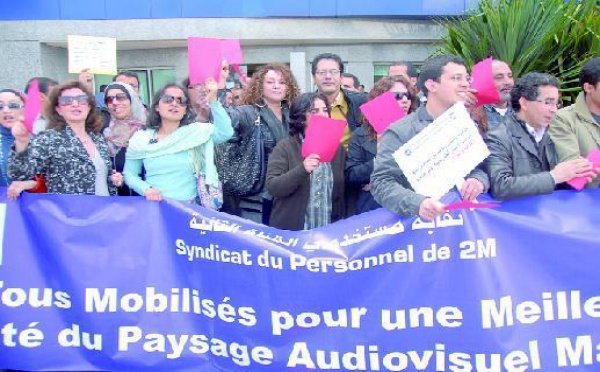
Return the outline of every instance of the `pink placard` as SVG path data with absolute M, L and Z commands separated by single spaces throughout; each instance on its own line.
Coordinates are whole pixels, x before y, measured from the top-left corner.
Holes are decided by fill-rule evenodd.
M 581 191 L 585 186 L 588 182 L 587 178 L 583 177 L 577 177 L 579 178 L 574 178 L 566 182 L 577 191 Z M 600 150 L 596 149 L 588 153 L 587 159 L 592 162 L 595 168 L 600 167 Z
M 477 203 L 470 201 L 466 200 L 462 200 L 462 201 L 455 203 L 447 205 L 443 208 L 448 211 L 452 210 L 471 209 L 479 209 L 496 208 L 500 207 L 500 203 Z
M 477 98 L 477 107 L 486 104 L 493 104 L 501 102 L 501 98 L 497 89 L 495 89 L 492 68 L 492 58 L 490 57 L 480 62 L 473 66 L 471 76 L 472 80 L 471 87 L 477 90 L 476 96 Z
M 311 115 L 308 119 L 308 128 L 306 129 L 304 141 L 302 147 L 302 156 L 306 157 L 311 154 L 319 154 L 321 162 L 330 162 L 333 160 L 335 153 L 340 145 L 344 130 L 347 124 L 345 121 L 332 119 L 331 118 L 315 115 Z
M 377 133 L 380 134 L 391 124 L 407 115 L 406 112 L 399 106 L 397 101 L 392 92 L 387 92 L 359 107 L 365 117 L 374 128 Z
M 204 84 L 207 78 L 212 77 L 218 82 L 220 77 L 220 73 L 222 65 L 221 39 L 210 38 L 188 37 L 188 63 L 190 84 Z
M 31 133 L 33 133 L 33 126 L 35 122 L 39 116 L 41 112 L 41 98 L 39 88 L 38 80 L 36 78 L 30 85 L 27 94 L 27 100 L 25 104 L 24 116 L 26 129 Z
M 221 54 L 222 58 L 227 60 L 230 65 L 240 65 L 243 61 L 243 56 L 240 43 L 238 39 L 221 39 Z

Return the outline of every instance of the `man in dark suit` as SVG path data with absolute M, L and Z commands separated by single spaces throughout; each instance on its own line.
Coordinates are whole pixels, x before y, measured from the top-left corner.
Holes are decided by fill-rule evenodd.
M 491 184 L 491 192 L 494 198 L 502 200 L 518 197 L 552 193 L 556 186 L 577 177 L 597 177 L 592 163 L 582 157 L 559 163 L 554 144 L 547 133 L 547 128 L 556 114 L 559 102 L 559 82 L 554 76 L 543 73 L 532 72 L 527 74 L 520 79 L 511 91 L 511 102 L 514 112 L 506 117 L 504 126 L 497 126 L 488 132 L 486 142 L 491 153 L 487 160 L 487 169 Z

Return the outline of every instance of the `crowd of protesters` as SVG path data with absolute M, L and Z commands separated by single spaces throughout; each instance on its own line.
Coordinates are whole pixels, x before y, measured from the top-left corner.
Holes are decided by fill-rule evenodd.
M 314 57 L 311 70 L 316 91 L 302 94 L 292 71 L 284 64 L 267 64 L 256 71 L 244 88 L 222 89 L 230 71 L 224 61 L 220 81 L 208 80 L 203 84 L 169 83 L 157 91 L 147 108 L 139 98 L 139 81 L 135 73 L 121 72 L 101 93 L 101 102 L 97 102 L 90 85 L 91 74 L 81 73 L 79 81 L 57 82 L 48 78 L 37 78 L 43 110 L 29 131 L 24 122 L 24 107 L 28 98 L 19 89 L 0 89 L 0 186 L 6 186 L 9 198 L 16 199 L 23 192 L 133 196 L 138 195 L 155 202 L 168 198 L 197 204 L 283 229 L 298 230 L 320 227 L 343 218 L 383 207 L 402 215 L 432 219 L 446 210 L 440 201 L 415 192 L 392 154 L 458 102 L 464 102 L 491 154 L 468 175 L 458 190 L 463 199 L 474 201 L 486 191 L 499 200 L 550 193 L 559 188 L 568 189 L 567 181 L 582 177 L 588 188 L 599 186 L 598 169 L 586 156 L 600 148 L 600 57 L 585 62 L 580 74 L 581 93 L 573 105 L 560 109 L 559 80 L 548 74 L 536 71 L 515 79 L 507 62 L 493 60 L 491 74 L 502 101 L 476 108 L 477 92 L 471 88 L 467 66 L 460 57 L 446 55 L 427 59 L 419 72 L 407 61 L 392 64 L 389 76 L 379 80 L 368 94 L 355 76 L 347 71 L 340 57 L 327 52 Z M 332 162 L 321 161 L 319 154 L 302 155 L 302 147 L 312 114 L 346 121 L 346 128 Z M 379 135 L 359 111 L 361 105 L 390 92 L 407 115 Z M 219 161 L 242 147 L 248 151 L 236 160 L 248 170 L 259 172 L 251 191 L 237 192 L 227 188 L 227 179 L 236 176 Z

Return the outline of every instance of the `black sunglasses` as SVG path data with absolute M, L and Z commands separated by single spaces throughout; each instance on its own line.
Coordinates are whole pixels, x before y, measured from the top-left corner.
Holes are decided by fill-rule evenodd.
M 20 109 L 22 106 L 22 104 L 18 102 L 10 102 L 6 103 L 0 103 L 0 111 L 4 110 L 5 108 L 10 109 Z
M 176 97 L 169 94 L 165 94 L 161 96 L 160 101 L 160 102 L 168 104 L 175 102 L 180 105 L 187 105 L 188 101 L 189 100 L 185 97 Z
M 89 103 L 89 99 L 87 95 L 79 95 L 75 96 L 62 96 L 58 98 L 58 104 L 62 106 L 65 106 L 72 105 L 72 103 L 76 101 L 79 104 L 87 104 Z
M 112 95 L 106 96 L 104 100 L 107 105 L 114 102 L 115 98 L 117 101 L 117 102 L 121 102 L 125 101 L 129 99 L 126 93 L 117 93 L 116 95 Z
M 403 99 L 403 97 L 406 97 L 407 100 L 412 100 L 413 95 L 409 92 L 408 91 L 404 92 L 395 92 L 393 93 L 396 100 L 399 101 Z

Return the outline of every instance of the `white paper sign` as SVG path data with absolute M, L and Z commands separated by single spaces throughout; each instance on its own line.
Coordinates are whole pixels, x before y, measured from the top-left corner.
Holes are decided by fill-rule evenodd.
M 116 48 L 116 38 L 68 35 L 68 63 L 69 73 L 79 73 L 87 69 L 90 73 L 97 74 L 116 75 L 117 71 Z
M 456 185 L 457 179 L 467 175 L 489 155 L 489 151 L 462 102 L 459 102 L 448 110 L 396 151 L 393 155 L 400 168 L 415 191 L 420 194 L 437 199 L 440 198 Z

